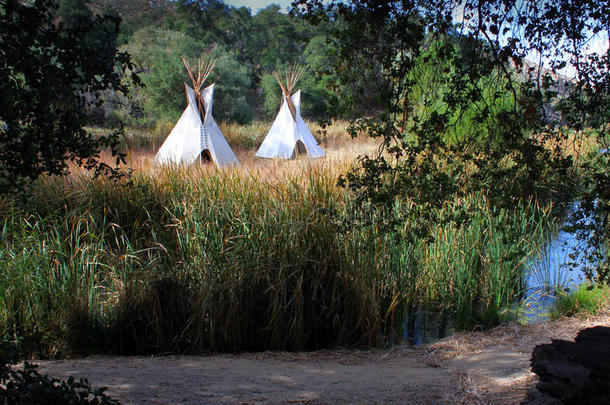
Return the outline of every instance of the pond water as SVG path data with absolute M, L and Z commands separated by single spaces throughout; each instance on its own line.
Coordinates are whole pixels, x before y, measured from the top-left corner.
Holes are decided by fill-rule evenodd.
M 583 269 L 587 267 L 595 267 L 595 263 L 590 262 L 584 253 L 587 248 L 583 241 L 579 240 L 574 233 L 568 232 L 561 228 L 558 233 L 539 253 L 530 263 L 527 270 L 525 284 L 526 291 L 525 298 L 521 303 L 523 311 L 522 320 L 531 322 L 546 318 L 555 300 L 557 291 L 572 290 L 580 284 L 586 281 Z M 568 223 L 572 214 L 579 208 L 579 202 L 574 201 L 568 211 L 564 223 Z M 581 223 L 586 224 L 591 222 L 591 218 L 583 218 Z M 609 149 L 601 149 L 600 154 L 609 154 Z
M 563 225 L 569 222 L 572 214 L 579 208 L 578 202 L 573 202 L 568 208 L 562 225 L 546 244 L 542 246 L 526 265 L 524 284 L 525 288 L 524 299 L 515 303 L 508 317 L 523 322 L 532 322 L 547 319 L 549 312 L 557 298 L 556 292 L 571 290 L 587 281 L 583 270 L 587 267 L 595 267 L 586 259 L 584 242 L 578 239 L 576 235 L 563 229 Z M 408 341 L 415 345 L 419 345 L 435 341 L 454 332 L 451 318 L 430 312 L 420 305 L 410 317 L 404 320 L 401 326 L 400 337 L 394 336 L 389 344 Z M 585 218 L 585 223 L 591 220 Z
M 555 294 L 559 291 L 571 290 L 586 281 L 583 269 L 592 266 L 584 253 L 585 249 L 584 242 L 578 239 L 575 234 L 567 231 L 562 228 L 538 253 L 527 266 L 525 284 L 525 298 L 521 303 L 523 321 L 531 322 L 547 318 L 550 309 L 557 298 Z M 569 209 L 564 223 L 568 222 L 572 214 L 578 207 L 578 202 L 574 202 Z

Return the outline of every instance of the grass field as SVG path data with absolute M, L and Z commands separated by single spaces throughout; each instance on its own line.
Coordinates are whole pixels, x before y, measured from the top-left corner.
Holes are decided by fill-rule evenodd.
M 391 233 L 372 225 L 353 227 L 346 221 L 352 209 L 350 192 L 336 186 L 337 177 L 351 165 L 358 154 L 375 152 L 377 146 L 364 137 L 353 140 L 344 134 L 345 125 L 335 125 L 319 138 L 328 156 L 317 160 L 302 158 L 290 161 L 256 159 L 249 138 L 261 140 L 263 124 L 246 127 L 221 126 L 242 164 L 241 168 L 219 171 L 212 165 L 173 169 L 155 167 L 151 162 L 156 141 L 143 134 L 131 135 L 126 142 L 133 174 L 118 184 L 77 171 L 65 178 L 41 178 L 34 186 L 27 202 L 7 197 L 0 204 L 2 222 L 0 257 L 0 334 L 20 340 L 30 352 L 47 357 L 87 353 L 145 354 L 149 353 L 257 350 L 300 350 L 339 346 L 376 346 L 412 338 L 424 313 L 425 330 L 436 337 L 455 330 L 497 325 L 523 292 L 524 264 L 552 227 L 551 208 L 532 201 L 509 210 L 492 208 L 484 195 L 471 195 L 442 207 L 448 211 L 469 208 L 474 214 L 466 224 L 445 223 L 434 230 L 432 240 L 419 240 L 411 234 L 409 221 Z

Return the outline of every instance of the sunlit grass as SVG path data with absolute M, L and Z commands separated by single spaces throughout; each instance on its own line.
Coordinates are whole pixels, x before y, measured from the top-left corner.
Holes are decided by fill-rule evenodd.
M 607 286 L 596 286 L 590 287 L 586 284 L 582 284 L 571 290 L 569 290 L 559 293 L 557 298 L 549 314 L 552 319 L 557 319 L 563 316 L 583 316 L 596 315 L 602 312 L 610 309 L 610 288 Z
M 402 229 L 389 233 L 373 225 L 351 228 L 343 221 L 351 215 L 350 193 L 336 186 L 336 178 L 352 160 L 330 157 L 315 160 L 271 161 L 267 167 L 216 170 L 213 166 L 138 170 L 118 184 L 80 172 L 63 179 L 43 178 L 35 185 L 27 205 L 7 200 L 2 204 L 2 248 L 0 252 L 0 330 L 4 336 L 18 337 L 41 354 L 107 352 L 117 353 L 196 352 L 212 350 L 300 350 L 342 345 L 378 345 L 411 330 L 418 307 L 440 315 L 458 329 L 492 325 L 498 321 L 498 312 L 512 304 L 522 294 L 522 264 L 545 226 L 549 211 L 531 203 L 511 211 L 491 209 L 484 196 L 472 196 L 445 206 L 446 211 L 469 205 L 477 208 L 471 221 L 465 225 L 446 224 L 435 229 L 433 241 L 413 239 L 408 221 Z

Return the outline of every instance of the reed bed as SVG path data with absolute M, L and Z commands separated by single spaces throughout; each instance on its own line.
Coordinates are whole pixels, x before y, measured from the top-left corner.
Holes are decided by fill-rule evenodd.
M 454 328 L 465 329 L 496 324 L 505 310 L 523 294 L 523 263 L 550 225 L 549 209 L 530 203 L 509 211 L 491 209 L 484 196 L 477 195 L 446 205 L 445 210 L 475 207 L 473 219 L 466 224 L 439 224 L 432 241 L 413 239 L 408 222 L 403 228 L 390 233 L 371 225 L 351 228 L 345 221 L 352 208 L 349 194 L 335 185 L 338 173 L 346 169 L 339 163 L 296 161 L 292 167 L 273 173 L 273 166 L 222 171 L 211 168 L 139 170 L 119 184 L 77 173 L 65 178 L 38 180 L 27 203 L 6 199 L 0 203 L 2 223 L 0 258 L 0 334 L 21 339 L 32 352 L 49 357 L 80 353 L 138 354 L 254 350 L 304 350 L 338 346 L 376 346 L 413 337 L 422 312 L 439 314 L 426 320 L 439 323 L 437 336 Z

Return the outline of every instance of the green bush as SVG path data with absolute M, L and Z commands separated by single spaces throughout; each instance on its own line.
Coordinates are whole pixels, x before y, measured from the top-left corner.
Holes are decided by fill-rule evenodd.
M 601 286 L 590 288 L 584 284 L 577 287 L 576 290 L 560 293 L 550 313 L 551 319 L 557 319 L 563 316 L 571 317 L 578 315 L 595 315 L 610 307 L 610 287 L 606 286 Z

